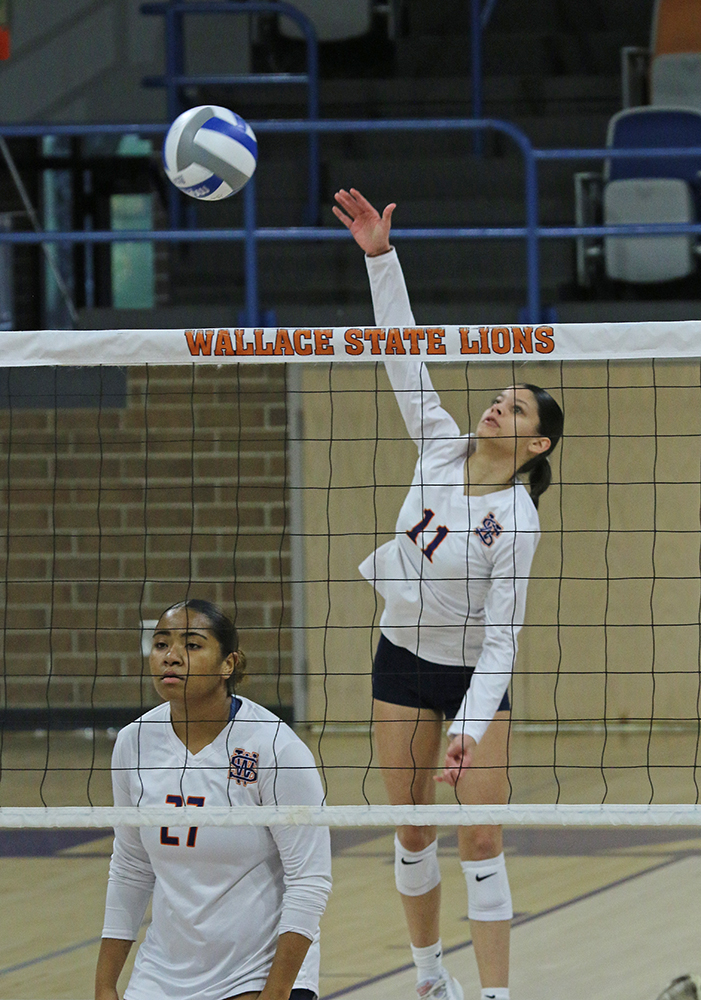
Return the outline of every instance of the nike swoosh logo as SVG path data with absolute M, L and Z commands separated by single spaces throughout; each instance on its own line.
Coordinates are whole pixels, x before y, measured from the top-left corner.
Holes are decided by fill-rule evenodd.
M 485 994 L 485 1000 L 496 1000 L 496 994 Z
M 483 876 L 477 875 L 475 877 L 477 882 L 480 882 L 489 878 L 490 877 L 492 877 L 498 873 L 494 872 Z
M 414 865 L 422 862 L 420 861 L 408 861 L 403 858 L 401 858 L 401 863 L 405 865 Z

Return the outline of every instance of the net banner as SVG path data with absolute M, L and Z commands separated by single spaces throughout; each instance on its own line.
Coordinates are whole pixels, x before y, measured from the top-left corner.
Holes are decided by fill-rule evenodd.
M 433 361 L 577 361 L 693 358 L 701 356 L 701 321 L 676 322 L 494 326 L 355 327 L 317 328 L 212 328 L 169 330 L 107 330 L 2 332 L 2 365 L 11 367 L 29 365 L 64 365 L 205 364 L 281 362 L 370 362 L 386 357 L 417 356 Z

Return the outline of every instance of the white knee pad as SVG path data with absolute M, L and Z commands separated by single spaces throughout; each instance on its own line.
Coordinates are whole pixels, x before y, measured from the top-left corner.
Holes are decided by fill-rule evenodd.
M 471 920 L 486 921 L 512 920 L 513 914 L 512 901 L 503 852 L 498 857 L 479 861 L 462 861 L 461 866 L 466 878 L 468 891 L 468 916 Z
M 406 851 L 395 834 L 395 879 L 397 888 L 400 893 L 407 896 L 419 896 L 427 893 L 441 882 L 441 878 L 437 854 L 437 839 L 420 852 Z

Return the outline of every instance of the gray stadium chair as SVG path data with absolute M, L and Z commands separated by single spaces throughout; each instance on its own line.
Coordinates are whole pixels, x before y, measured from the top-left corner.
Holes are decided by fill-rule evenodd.
M 692 273 L 695 267 L 693 237 L 690 233 L 670 236 L 646 237 L 604 237 L 604 257 L 606 276 L 612 279 L 634 283 L 659 282 L 682 278 Z M 604 223 L 612 225 L 634 223 L 693 222 L 695 218 L 694 204 L 689 187 L 683 180 L 662 178 L 618 180 L 610 182 L 604 187 L 603 204 Z
M 701 110 L 701 53 L 690 52 L 656 56 L 652 61 L 650 73 L 650 103 L 655 106 L 687 107 Z
M 575 175 L 575 218 L 578 225 L 695 222 L 701 215 L 701 155 L 649 157 L 620 157 L 607 161 L 604 174 L 582 173 Z M 577 241 L 577 282 L 585 288 L 591 285 L 602 260 L 607 278 L 635 283 L 660 282 L 684 278 L 695 270 L 696 239 L 690 234 L 665 236 L 606 237 L 603 241 L 581 237 Z M 616 150 L 628 149 L 701 147 L 701 111 L 685 108 L 640 107 L 625 110 L 613 116 L 608 127 L 607 146 Z
M 647 102 L 646 89 L 651 105 L 663 107 L 685 107 L 701 109 L 701 5 L 695 0 L 656 0 L 651 27 L 651 39 L 649 48 L 627 47 L 621 50 L 622 108 L 630 108 Z
M 370 30 L 372 10 L 372 0 L 345 0 L 333 2 L 329 0 L 292 0 L 293 5 L 313 22 L 320 42 L 341 41 L 362 36 Z M 285 16 L 279 19 L 281 34 L 291 38 L 302 38 L 302 33 L 296 24 Z

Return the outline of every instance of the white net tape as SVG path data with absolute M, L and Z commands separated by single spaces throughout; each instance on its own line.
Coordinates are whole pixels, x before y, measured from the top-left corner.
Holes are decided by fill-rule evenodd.
M 379 328 L 374 327 L 151 330 L 33 331 L 3 332 L 3 365 L 11 367 L 29 365 L 92 365 L 277 363 L 375 362 L 387 355 L 416 355 L 432 362 L 469 361 L 605 361 L 610 360 L 698 358 L 701 339 L 701 321 L 672 321 L 640 323 L 557 324 L 546 326 L 454 326 Z
M 338 806 L 182 807 L 178 809 L 176 824 L 173 807 L 20 807 L 0 808 L 0 828 L 106 828 L 116 826 L 144 827 L 148 826 L 213 827 L 297 825 L 339 827 L 388 827 L 398 825 L 429 826 L 510 825 L 535 826 L 701 826 L 701 804 L 656 805 L 628 804 L 562 804 L 456 805 Z

